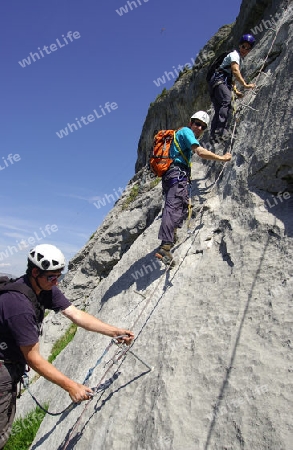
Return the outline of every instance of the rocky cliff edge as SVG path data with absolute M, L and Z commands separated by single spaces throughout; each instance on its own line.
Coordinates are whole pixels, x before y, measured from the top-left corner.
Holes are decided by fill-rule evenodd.
M 291 450 L 293 439 L 292 412 L 293 391 L 292 318 L 293 190 L 292 77 L 293 14 L 291 2 L 273 1 L 250 2 L 245 0 L 231 35 L 238 37 L 239 25 L 251 20 L 251 11 L 262 10 L 256 20 L 270 20 L 278 13 L 280 18 L 274 30 L 263 30 L 254 51 L 247 58 L 245 76 L 257 81 L 258 88 L 237 102 L 237 121 L 231 123 L 234 139 L 222 151 L 231 150 L 234 158 L 226 166 L 194 160 L 192 190 L 194 211 L 189 230 L 180 229 L 180 241 L 173 251 L 177 266 L 167 273 L 154 258 L 160 221 L 161 188 L 148 174 L 145 166 L 148 141 L 143 132 L 136 174 L 126 190 L 95 235 L 73 260 L 63 288 L 68 297 L 105 321 L 133 329 L 137 337 L 131 350 L 125 355 L 105 337 L 78 330 L 74 339 L 57 358 L 56 367 L 82 383 L 90 367 L 94 369 L 89 381 L 90 387 L 99 386 L 97 394 L 90 402 L 82 404 L 59 416 L 45 416 L 31 449 L 158 450 Z M 186 118 L 177 116 L 175 111 L 183 111 L 182 91 L 192 92 L 203 79 L 206 68 L 202 67 L 199 71 L 185 74 L 169 92 L 170 109 L 178 122 Z M 59 388 L 40 378 L 31 388 L 41 402 L 50 401 L 50 411 L 61 411 L 69 402 L 68 395 Z M 35 406 L 26 393 L 18 403 L 19 413 L 24 414 Z M 193 97 L 186 114 L 203 105 L 204 98 Z M 167 97 L 156 103 L 157 112 L 162 101 L 166 112 Z

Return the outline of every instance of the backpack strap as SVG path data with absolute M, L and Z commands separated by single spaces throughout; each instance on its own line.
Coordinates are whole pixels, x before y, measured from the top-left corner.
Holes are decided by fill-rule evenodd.
M 188 160 L 181 149 L 178 141 L 176 137 L 176 131 L 174 131 L 174 143 L 177 149 L 178 150 L 185 161 L 188 167 L 191 168 L 191 162 L 188 161 Z
M 41 328 L 41 324 L 44 317 L 44 313 L 45 309 L 43 305 L 39 302 L 37 297 L 33 289 L 28 286 L 24 283 L 16 283 L 17 279 L 10 279 L 7 277 L 0 277 L 0 293 L 13 291 L 22 293 L 24 295 L 30 300 L 35 311 L 36 316 L 40 333 Z

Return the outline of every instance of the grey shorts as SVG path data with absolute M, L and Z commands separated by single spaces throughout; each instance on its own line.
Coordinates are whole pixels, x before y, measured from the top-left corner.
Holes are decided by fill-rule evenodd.
M 7 364 L 0 362 L 0 450 L 4 447 L 10 435 L 15 414 L 16 410 L 17 384 L 19 382 L 24 371 L 24 368 L 22 364 Z

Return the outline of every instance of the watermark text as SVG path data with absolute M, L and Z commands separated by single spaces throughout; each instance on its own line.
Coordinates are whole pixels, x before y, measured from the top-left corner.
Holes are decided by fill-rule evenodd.
M 16 162 L 20 161 L 21 159 L 20 155 L 18 154 L 16 154 L 12 155 L 11 153 L 5 158 L 6 157 L 2 157 L 3 162 L 1 162 L 0 166 L 0 170 L 3 170 L 12 165 Z
M 43 238 L 46 238 L 53 233 L 57 232 L 58 228 L 56 224 L 51 225 L 47 224 L 44 229 L 40 227 L 38 231 L 34 231 L 33 236 L 28 237 L 27 239 L 23 239 L 20 241 L 16 241 L 15 245 L 7 246 L 5 250 L 0 252 L 0 261 L 2 261 L 6 258 L 12 256 L 18 252 L 33 246 L 38 242 L 43 240 Z
M 142 1 L 145 3 L 149 1 L 150 0 L 134 0 L 130 1 L 126 1 L 128 2 L 123 6 L 118 9 L 116 9 L 116 12 L 120 17 L 124 15 L 122 14 L 127 14 L 128 12 L 133 10 L 135 7 L 135 9 L 139 7 L 137 6 L 142 6 Z
M 120 187 L 117 190 L 113 188 L 114 194 L 106 194 L 93 203 L 96 208 L 99 209 L 102 207 L 107 205 L 108 202 L 108 204 L 116 202 L 120 197 L 120 196 L 124 191 L 124 189 Z M 120 195 L 118 193 L 119 191 Z
M 67 126 L 63 129 L 59 130 L 59 132 L 56 132 L 57 136 L 61 139 L 64 137 L 69 135 L 69 130 L 71 134 L 72 133 L 77 130 L 81 128 L 82 128 L 83 125 L 88 125 L 88 124 L 93 122 L 97 119 L 99 119 L 105 116 L 118 108 L 118 107 L 117 103 L 113 102 L 106 102 L 104 106 L 100 105 L 99 106 L 99 110 L 98 112 L 95 108 L 93 111 L 94 114 L 90 114 L 87 116 L 83 116 L 82 115 L 80 119 L 76 118 L 75 117 L 76 123 L 67 123 Z
M 195 68 L 215 57 L 215 53 L 212 51 L 208 51 L 210 52 L 203 52 L 200 57 L 198 53 L 196 57 L 199 60 L 196 64 L 194 58 L 191 58 L 191 63 L 188 62 L 184 64 L 185 65 L 180 64 L 176 67 L 177 66 L 173 66 L 171 71 L 165 71 L 163 75 L 155 80 L 153 80 L 153 83 L 158 87 L 165 84 L 169 81 L 173 80 L 179 76 L 181 71 L 182 72 L 186 69 L 190 69 Z
M 54 52 L 60 48 L 64 47 L 74 40 L 78 39 L 81 37 L 79 32 L 77 31 L 73 32 L 69 31 L 68 32 L 66 36 L 62 35 L 63 40 L 62 38 L 58 39 L 55 40 L 56 44 L 54 43 L 48 46 L 44 45 L 42 49 L 38 46 L 38 51 L 34 53 L 32 52 L 25 58 L 18 62 L 21 67 L 24 68 L 28 66 L 33 62 L 35 62 Z

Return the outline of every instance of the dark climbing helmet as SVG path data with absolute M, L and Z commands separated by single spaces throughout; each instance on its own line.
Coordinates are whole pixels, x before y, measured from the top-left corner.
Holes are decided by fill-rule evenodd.
M 239 43 L 241 44 L 245 42 L 249 43 L 252 49 L 256 41 L 254 37 L 250 34 L 244 34 L 241 38 Z

